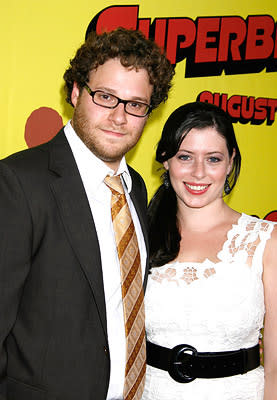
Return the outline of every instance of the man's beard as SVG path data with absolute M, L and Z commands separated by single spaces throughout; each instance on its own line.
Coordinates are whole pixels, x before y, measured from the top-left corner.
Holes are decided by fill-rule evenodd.
M 118 147 L 113 151 L 111 151 L 113 145 L 105 147 L 101 140 L 101 129 L 97 126 L 91 127 L 89 122 L 85 116 L 80 108 L 76 107 L 72 121 L 74 129 L 76 133 L 91 152 L 98 158 L 105 162 L 120 162 L 121 158 L 134 146 L 127 143 L 122 147 Z

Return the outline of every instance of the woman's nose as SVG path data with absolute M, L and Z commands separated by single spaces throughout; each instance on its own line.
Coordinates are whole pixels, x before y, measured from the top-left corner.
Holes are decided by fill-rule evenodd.
M 202 179 L 205 175 L 205 166 L 203 161 L 198 160 L 196 161 L 195 162 L 194 167 L 192 173 L 192 175 L 198 179 Z

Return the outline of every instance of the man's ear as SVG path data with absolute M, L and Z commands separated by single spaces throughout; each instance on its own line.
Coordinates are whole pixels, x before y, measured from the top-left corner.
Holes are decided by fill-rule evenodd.
M 163 164 L 164 167 L 167 171 L 169 168 L 168 161 L 164 161 Z
M 74 81 L 72 90 L 71 95 L 71 101 L 74 107 L 76 106 L 78 98 L 79 98 L 80 91 L 76 82 Z

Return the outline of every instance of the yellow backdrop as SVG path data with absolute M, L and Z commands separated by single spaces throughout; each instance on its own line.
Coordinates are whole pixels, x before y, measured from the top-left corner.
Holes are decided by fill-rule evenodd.
M 86 30 L 90 22 L 98 13 L 103 14 L 104 9 L 113 6 L 121 6 L 124 14 L 124 6 L 139 6 L 138 16 L 139 20 L 172 19 L 184 20 L 198 31 L 201 23 L 207 16 L 212 26 L 219 21 L 221 25 L 224 17 L 233 17 L 241 26 L 245 25 L 248 39 L 257 21 L 266 22 L 271 30 L 274 26 L 277 16 L 277 4 L 275 0 L 254 0 L 250 1 L 234 0 L 229 2 L 200 0 L 196 2 L 177 0 L 97 1 L 49 0 L 45 1 L 29 0 L 22 2 L 11 0 L 1 5 L 1 92 L 0 103 L 2 127 L 0 137 L 0 158 L 45 140 L 70 118 L 72 110 L 64 101 L 63 82 L 62 76 L 77 48 L 83 42 Z M 271 57 L 270 67 L 273 72 L 266 72 L 266 62 L 261 59 L 259 72 L 227 74 L 225 70 L 219 75 L 185 77 L 189 61 L 185 59 L 177 63 L 174 85 L 167 103 L 154 112 L 139 144 L 128 156 L 129 163 L 142 174 L 146 182 L 150 198 L 159 183 L 158 165 L 154 161 L 155 147 L 160 135 L 162 127 L 169 114 L 177 107 L 183 103 L 196 100 L 200 94 L 214 97 L 215 93 L 224 94 L 223 99 L 232 101 L 250 98 L 254 101 L 261 99 L 255 106 L 259 110 L 265 110 L 264 104 L 271 104 L 270 123 L 251 124 L 249 120 L 235 122 L 235 129 L 242 154 L 242 171 L 237 187 L 229 200 L 229 204 L 239 211 L 257 215 L 262 218 L 277 209 L 276 166 L 277 134 L 275 116 L 277 77 L 276 69 L 277 45 L 275 30 L 267 38 L 268 46 L 273 45 L 273 53 L 264 55 L 264 59 Z M 258 43 L 248 43 L 249 52 L 259 50 Z M 224 23 L 230 20 L 225 18 Z

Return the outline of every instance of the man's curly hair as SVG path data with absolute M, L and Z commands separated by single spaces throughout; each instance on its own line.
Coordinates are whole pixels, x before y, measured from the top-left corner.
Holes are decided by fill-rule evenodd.
M 70 66 L 66 71 L 64 75 L 65 87 L 67 94 L 66 101 L 72 105 L 71 96 L 74 80 L 81 90 L 89 80 L 89 73 L 110 59 L 118 58 L 124 67 L 130 67 L 138 69 L 144 68 L 148 72 L 150 84 L 153 84 L 153 92 L 151 98 L 151 104 L 152 108 L 156 108 L 162 101 L 166 101 L 168 97 L 168 93 L 171 86 L 171 80 L 174 74 L 174 69 L 162 51 L 154 41 L 146 38 L 141 32 L 122 28 L 118 28 L 115 30 L 98 35 L 93 30 L 89 35 L 84 43 L 77 51 L 75 56 L 70 62 Z

